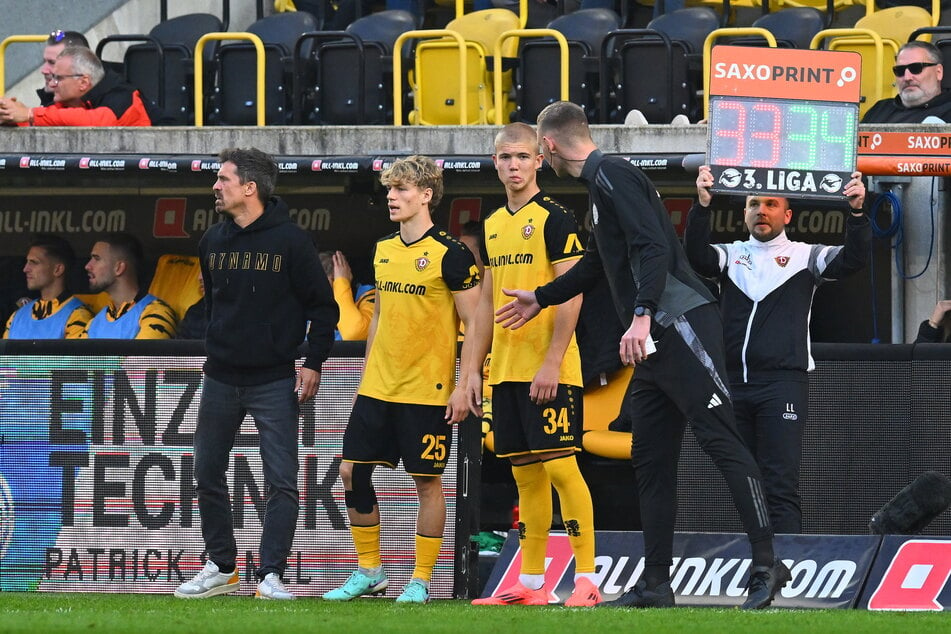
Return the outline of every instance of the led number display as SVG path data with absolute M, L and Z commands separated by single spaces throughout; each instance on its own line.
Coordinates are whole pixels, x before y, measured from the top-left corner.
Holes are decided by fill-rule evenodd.
M 725 193 L 771 193 L 785 196 L 840 197 L 842 189 L 856 165 L 858 110 L 857 104 L 741 97 L 713 96 L 710 101 L 708 161 L 714 173 L 715 183 L 713 190 Z

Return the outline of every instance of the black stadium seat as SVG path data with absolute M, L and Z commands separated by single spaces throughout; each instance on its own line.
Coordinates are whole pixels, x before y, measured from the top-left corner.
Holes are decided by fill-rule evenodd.
M 583 107 L 591 122 L 595 119 L 597 100 L 599 59 L 602 41 L 608 33 L 617 29 L 620 24 L 620 17 L 612 10 L 595 8 L 578 10 L 554 19 L 547 27 L 563 34 L 569 46 L 569 100 Z M 523 40 L 520 46 L 515 82 L 516 94 L 516 111 L 512 119 L 533 123 L 542 109 L 549 104 L 560 99 L 560 48 L 553 38 L 532 38 Z
M 702 101 L 699 97 L 702 87 L 702 57 L 705 37 L 719 27 L 719 18 L 714 10 L 708 7 L 692 7 L 674 11 L 656 18 L 649 23 L 647 29 L 621 29 L 608 34 L 603 43 L 601 58 L 601 123 L 622 122 L 629 110 L 639 109 L 650 123 L 669 123 L 675 115 L 684 114 L 693 122 L 700 118 Z
M 792 7 L 764 15 L 753 22 L 752 26 L 767 29 L 776 38 L 778 46 L 788 48 L 809 49 L 812 39 L 817 33 L 825 28 L 825 18 L 819 10 L 812 7 Z
M 344 30 L 302 34 L 295 47 L 295 104 L 294 123 L 343 125 L 362 124 L 384 124 L 392 121 L 392 65 L 393 45 L 400 34 L 415 28 L 416 20 L 412 13 L 401 10 L 386 10 L 357 19 Z
M 317 31 L 317 19 L 307 12 L 286 12 L 272 15 L 256 21 L 249 26 L 246 31 L 258 36 L 265 45 L 265 123 L 271 125 L 284 125 L 292 122 L 292 88 L 294 71 L 293 58 L 296 42 L 302 34 Z M 255 125 L 257 120 L 256 75 L 256 52 L 254 46 L 248 42 L 223 44 L 218 50 L 216 59 L 217 75 L 209 121 L 216 125 Z
M 159 105 L 175 124 L 187 125 L 194 121 L 193 73 L 194 62 L 193 57 L 195 44 L 203 34 L 224 30 L 220 19 L 211 14 L 197 13 L 174 17 L 153 27 L 148 35 L 117 35 L 104 37 L 97 45 L 96 53 L 101 59 L 103 50 L 110 42 L 141 42 L 128 48 L 123 59 L 123 70 L 126 80 L 138 89 L 143 95 Z M 210 73 L 214 71 L 211 63 L 217 48 L 210 44 L 204 48 L 205 70 Z

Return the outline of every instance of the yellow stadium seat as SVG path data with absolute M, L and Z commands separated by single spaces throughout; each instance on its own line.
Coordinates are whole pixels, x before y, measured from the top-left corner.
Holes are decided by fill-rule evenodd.
M 829 29 L 819 32 L 813 40 L 811 48 L 819 48 L 824 39 L 827 50 L 852 51 L 857 52 L 862 56 L 861 89 L 863 100 L 860 106 L 860 118 L 877 101 L 895 96 L 894 77 L 890 69 L 901 45 L 907 42 L 912 32 L 918 29 L 933 26 L 934 14 L 918 6 L 901 6 L 875 11 L 870 1 L 866 16 L 857 20 L 854 29 Z M 933 12 L 940 12 L 940 0 L 933 0 Z M 930 40 L 930 36 L 926 35 L 921 39 Z
M 893 39 L 897 39 L 902 43 L 908 41 L 908 35 L 900 35 L 905 29 L 901 23 L 911 20 L 921 20 L 921 12 L 929 13 L 930 23 L 926 26 L 939 26 L 942 0 L 931 0 L 931 11 L 927 11 L 916 1 L 915 6 L 909 5 L 890 6 L 884 9 L 878 9 L 876 2 L 869 0 L 861 0 L 854 3 L 866 5 L 866 16 L 855 23 L 855 28 L 872 28 L 878 31 L 878 24 L 884 29 L 896 28 L 898 36 Z M 867 18 L 879 14 L 880 22 L 862 22 Z
M 88 306 L 94 315 L 99 312 L 110 303 L 111 299 L 107 292 L 104 291 L 99 293 L 79 294 L 75 296 Z
M 821 49 L 823 41 L 827 40 L 824 49 L 836 51 L 854 51 L 861 55 L 861 102 L 859 106 L 860 119 L 870 107 L 879 100 L 894 96 L 893 80 L 891 70 L 891 62 L 897 53 L 898 45 L 895 41 L 883 38 L 872 29 L 828 29 L 821 31 L 813 38 L 811 49 Z
M 165 254 L 160 257 L 149 290 L 151 294 L 163 300 L 175 310 L 180 321 L 183 317 L 187 309 L 202 297 L 202 293 L 199 279 L 200 269 L 198 257 L 185 255 Z
M 609 430 L 608 425 L 618 417 L 634 369 L 630 367 L 625 367 L 612 374 L 605 385 L 586 389 L 584 395 L 583 431 L 582 442 L 583 449 L 589 453 L 602 457 L 623 460 L 630 460 L 632 434 L 628 432 L 614 431 Z
M 459 43 L 450 37 L 422 41 L 417 45 L 414 69 L 409 82 L 414 96 L 414 108 L 409 117 L 410 123 L 416 125 L 431 125 L 486 124 L 494 120 L 495 108 L 501 107 L 503 112 L 510 112 L 511 70 L 503 71 L 503 104 L 495 104 L 492 95 L 495 68 L 501 65 L 501 60 L 493 60 L 492 55 L 498 37 L 506 31 L 519 28 L 519 16 L 506 9 L 486 9 L 457 17 L 447 25 L 446 31 L 458 33 L 465 42 L 466 86 L 466 113 L 460 112 L 460 89 L 458 80 L 459 56 Z M 513 58 L 517 56 L 518 38 L 508 38 L 503 47 L 503 56 Z

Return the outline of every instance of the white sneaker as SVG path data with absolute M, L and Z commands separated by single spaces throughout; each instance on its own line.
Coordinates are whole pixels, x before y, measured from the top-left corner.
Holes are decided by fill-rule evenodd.
M 628 112 L 625 118 L 624 123 L 626 125 L 648 125 L 649 123 L 646 118 L 641 111 L 636 109 L 632 109 L 632 110 Z
M 175 597 L 188 599 L 199 598 L 204 598 L 233 592 L 239 588 L 240 581 L 237 569 L 230 573 L 221 573 L 217 565 L 209 559 L 202 570 L 190 580 L 180 585 L 174 592 Z
M 683 114 L 678 114 L 671 120 L 671 125 L 676 126 L 686 126 L 690 125 L 690 121 L 688 117 Z
M 296 598 L 292 593 L 287 590 L 278 574 L 274 573 L 270 573 L 258 584 L 255 597 L 261 599 L 288 600 L 292 600 Z

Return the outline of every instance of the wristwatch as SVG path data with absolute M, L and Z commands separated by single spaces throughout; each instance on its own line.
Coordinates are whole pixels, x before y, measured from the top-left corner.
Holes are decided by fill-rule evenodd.
M 653 311 L 649 308 L 645 306 L 636 306 L 634 309 L 634 315 L 639 317 L 644 316 L 653 317 Z

